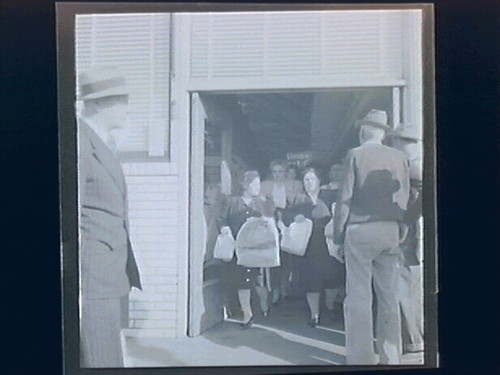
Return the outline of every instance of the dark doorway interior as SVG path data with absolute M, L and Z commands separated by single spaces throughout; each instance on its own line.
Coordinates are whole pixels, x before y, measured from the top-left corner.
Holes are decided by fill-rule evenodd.
M 348 149 L 357 146 L 357 136 L 354 126 L 356 120 L 361 118 L 372 108 L 384 110 L 390 115 L 392 111 L 392 88 L 367 88 L 365 89 L 349 89 L 315 92 L 244 93 L 228 94 L 202 94 L 201 99 L 207 112 L 208 119 L 206 129 L 206 155 L 210 155 L 217 146 L 218 138 L 210 136 L 217 134 L 217 129 L 232 123 L 232 139 L 230 147 L 232 155 L 248 168 L 257 169 L 266 177 L 269 162 L 274 159 L 286 158 L 287 154 L 308 151 L 312 152 L 314 160 L 326 166 L 340 162 Z M 223 117 L 227 121 L 221 121 Z

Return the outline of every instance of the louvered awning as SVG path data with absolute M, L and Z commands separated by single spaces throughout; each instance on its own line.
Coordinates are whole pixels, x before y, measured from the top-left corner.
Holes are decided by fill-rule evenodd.
M 335 87 L 403 86 L 402 12 L 358 11 L 313 11 L 307 12 L 264 12 L 192 14 L 191 22 L 190 77 L 190 87 L 194 90 L 209 89 L 213 87 L 230 89 L 289 88 L 303 86 L 312 88 Z
M 77 15 L 76 20 L 76 55 L 77 73 L 92 66 L 101 65 L 119 66 L 124 71 L 130 91 L 130 104 L 129 125 L 118 140 L 117 149 L 123 152 L 147 152 L 153 156 L 163 156 L 168 146 L 169 94 L 170 14 L 95 14 L 93 15 Z

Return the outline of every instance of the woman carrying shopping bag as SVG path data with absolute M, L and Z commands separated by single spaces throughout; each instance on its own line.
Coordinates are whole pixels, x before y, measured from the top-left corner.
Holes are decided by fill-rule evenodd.
M 236 291 L 241 310 L 243 314 L 241 326 L 243 329 L 250 328 L 253 322 L 253 314 L 251 306 L 251 291 L 256 290 L 262 312 L 267 312 L 269 287 L 265 275 L 265 267 L 279 266 L 279 254 L 277 246 L 277 231 L 272 218 L 274 207 L 272 201 L 260 196 L 260 177 L 257 171 L 250 170 L 244 173 L 241 180 L 243 191 L 242 196 L 227 196 L 222 203 L 219 217 L 220 237 L 228 236 L 234 239 L 234 251 L 231 258 L 227 257 L 224 267 L 224 280 L 228 298 Z M 231 241 L 220 241 L 226 243 Z
M 319 323 L 320 305 L 320 296 L 325 287 L 333 287 L 329 282 L 334 274 L 343 272 L 343 265 L 329 254 L 325 236 L 325 227 L 331 219 L 331 198 L 327 192 L 320 189 L 320 173 L 317 167 L 307 167 L 303 173 L 304 194 L 297 195 L 291 206 L 284 211 L 282 216 L 283 222 L 278 224 L 282 231 L 286 231 L 294 223 L 303 223 L 310 219 L 312 223 L 312 229 L 305 250 L 299 253 L 295 251 L 293 257 L 293 273 L 298 279 L 299 284 L 306 291 L 306 298 L 310 311 L 310 320 L 308 324 L 312 327 L 316 327 Z

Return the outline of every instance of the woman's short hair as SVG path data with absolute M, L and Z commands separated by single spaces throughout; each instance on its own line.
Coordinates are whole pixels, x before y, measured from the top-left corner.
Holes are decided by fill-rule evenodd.
M 302 176 L 302 181 L 306 175 L 306 174 L 310 173 L 314 173 L 320 182 L 323 180 L 322 170 L 317 166 L 306 166 L 303 171 Z
M 272 169 L 276 166 L 281 166 L 287 169 L 289 164 L 287 160 L 283 159 L 275 159 L 270 162 L 270 169 Z
M 242 175 L 240 181 L 241 186 L 244 188 L 248 187 L 252 181 L 261 176 L 259 174 L 256 170 L 247 170 L 249 171 L 245 171 Z

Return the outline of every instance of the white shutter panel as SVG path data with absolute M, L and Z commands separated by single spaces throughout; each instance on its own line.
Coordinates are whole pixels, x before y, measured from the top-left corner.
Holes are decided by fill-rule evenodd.
M 353 76 L 369 81 L 385 79 L 393 81 L 402 79 L 402 12 L 354 11 L 314 11 L 310 12 L 265 12 L 193 14 L 191 26 L 191 44 L 190 69 L 191 79 L 206 80 L 241 78 L 249 77 L 261 78 L 263 82 L 267 79 L 289 77 L 291 79 Z
M 126 75 L 127 85 L 131 88 L 129 124 L 118 141 L 116 150 L 124 152 L 148 151 L 150 155 L 162 156 L 168 144 L 169 92 L 170 14 L 96 14 L 92 15 L 78 15 L 76 19 L 76 53 L 77 73 L 96 65 L 112 65 L 121 67 Z
M 316 75 L 321 74 L 321 21 L 320 14 L 316 12 L 314 13 L 297 13 L 269 14 L 265 15 L 266 25 L 266 39 L 264 45 L 266 53 L 266 75 L 271 76 L 278 76 L 289 75 L 293 76 L 302 75 Z
M 379 18 L 376 14 L 370 13 L 346 13 L 344 14 L 336 13 L 326 14 L 324 18 L 324 61 L 325 73 L 332 74 L 375 74 L 379 72 L 380 67 L 381 53 L 379 43 L 379 28 L 380 30 Z

